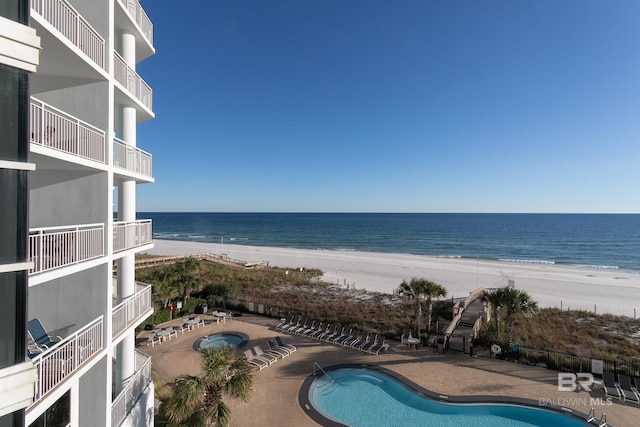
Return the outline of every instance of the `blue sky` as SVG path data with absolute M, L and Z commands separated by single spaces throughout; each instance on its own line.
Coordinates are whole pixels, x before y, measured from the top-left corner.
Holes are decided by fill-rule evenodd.
M 153 89 L 156 118 L 138 126 L 137 145 L 153 154 L 154 184 L 138 186 L 138 210 L 147 211 L 280 212 L 640 212 L 640 0 L 531 0 L 527 1 L 427 0 L 382 1 L 370 0 L 191 0 L 187 3 L 164 0 L 142 0 L 142 4 L 153 23 L 156 54 L 138 65 L 138 72 Z

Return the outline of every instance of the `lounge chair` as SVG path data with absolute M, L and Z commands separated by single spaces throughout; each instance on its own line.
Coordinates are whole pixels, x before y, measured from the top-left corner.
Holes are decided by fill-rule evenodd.
M 345 327 L 344 329 L 343 327 L 342 332 L 339 336 L 334 337 L 331 341 L 335 344 L 337 344 L 348 337 L 351 336 L 353 329 L 350 329 L 348 333 L 345 333 Z
M 327 327 L 325 332 L 320 334 L 317 336 L 315 337 L 319 340 L 323 340 L 326 337 L 333 333 L 331 327 L 330 323 Z M 335 327 L 334 328 L 335 330 Z
M 284 343 L 278 335 L 275 339 L 278 346 L 283 347 L 291 351 L 292 352 L 296 351 L 298 349 L 293 345 Z
M 273 354 L 265 353 L 264 351 L 260 345 L 255 345 L 252 350 L 255 356 L 256 357 L 264 360 L 268 362 L 270 364 L 269 365 L 274 363 L 278 360 L 276 356 L 272 355 Z
M 302 319 L 303 318 L 299 317 L 297 323 L 289 327 L 284 329 L 285 331 L 290 332 L 300 327 L 301 325 Z
M 606 397 L 613 397 L 622 400 L 622 393 L 619 387 L 615 382 L 615 378 L 613 373 L 605 372 L 603 374 L 603 386 L 605 393 Z
M 317 329 L 314 331 L 308 334 L 309 337 L 314 338 L 315 338 L 322 333 L 324 333 L 326 329 L 326 325 L 322 322 L 321 322 Z
M 300 332 L 300 335 L 307 336 L 316 331 L 318 327 L 316 324 L 316 321 L 313 321 L 311 325 L 306 329 Z
M 275 328 L 278 329 L 282 330 L 283 329 L 292 322 L 293 322 L 293 316 L 291 320 L 284 318 L 283 318 L 281 322 L 278 324 L 277 324 Z
M 382 341 L 380 344 L 376 344 L 368 348 L 367 352 L 373 354 L 379 354 L 379 352 L 383 349 L 387 349 L 388 347 L 389 346 L 385 344 L 385 339 L 384 337 Z
M 619 383 L 619 388 L 623 396 L 625 401 L 632 401 L 640 405 L 640 395 L 636 389 L 635 380 L 629 376 L 622 374 L 618 374 Z
M 374 342 L 371 338 L 371 334 L 368 334 L 366 338 L 363 342 L 353 347 L 359 350 L 364 351 L 364 347 L 365 348 L 373 344 Z M 377 340 L 377 334 L 375 339 Z
M 34 318 L 28 322 L 28 333 L 29 337 L 41 350 L 46 350 L 63 340 L 60 336 L 53 337 L 49 335 L 38 318 Z
M 378 335 L 375 335 L 374 339 L 368 342 L 363 343 L 359 348 L 359 350 L 364 352 L 368 352 L 368 349 L 372 347 L 377 344 L 378 339 Z
M 336 325 L 333 332 L 331 334 L 327 335 L 323 338 L 323 340 L 328 342 L 332 342 L 334 338 L 338 336 L 343 333 L 345 328 L 343 327 L 339 333 L 338 330 L 339 326 Z
M 266 367 L 269 366 L 269 363 L 263 359 L 256 358 L 251 351 L 252 350 L 246 350 L 244 353 L 245 358 L 246 358 L 248 363 L 258 367 L 260 371 L 261 370 Z
M 268 344 L 269 350 L 266 351 L 280 355 L 282 359 L 283 358 L 288 356 L 292 353 L 290 351 L 283 347 L 278 346 L 275 342 L 276 341 L 268 340 Z
M 307 319 L 302 326 L 296 328 L 289 332 L 299 334 L 303 331 L 307 329 L 308 329 L 308 319 Z
M 368 341 L 369 339 L 370 334 L 368 333 L 366 333 L 365 335 L 364 330 L 360 338 L 352 343 L 351 343 L 350 347 L 353 348 L 357 348 L 363 344 L 363 343 Z
M 350 337 L 342 341 L 342 346 L 346 347 L 350 347 L 352 343 L 353 343 L 361 337 L 364 332 L 365 331 L 359 331 L 358 333 L 357 329 L 354 334 Z

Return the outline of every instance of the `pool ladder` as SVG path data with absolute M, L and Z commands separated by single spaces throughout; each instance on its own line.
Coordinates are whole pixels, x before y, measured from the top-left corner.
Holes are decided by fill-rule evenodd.
M 595 408 L 591 408 L 591 409 L 588 416 L 587 422 L 590 423 L 595 422 L 598 427 L 607 427 L 608 425 L 606 421 L 606 413 L 603 412 L 601 417 L 599 418 L 601 419 L 596 419 L 595 414 Z
M 313 375 L 315 376 L 317 371 L 316 368 L 316 367 L 325 374 L 325 376 L 329 378 L 332 384 L 335 384 L 335 382 L 331 376 L 321 367 L 318 363 L 314 362 L 314 368 Z

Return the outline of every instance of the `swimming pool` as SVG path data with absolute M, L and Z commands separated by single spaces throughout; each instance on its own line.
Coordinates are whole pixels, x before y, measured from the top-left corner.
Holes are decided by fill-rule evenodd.
M 195 342 L 193 346 L 195 350 L 200 351 L 204 350 L 206 348 L 216 348 L 225 345 L 229 345 L 237 347 L 243 346 L 248 340 L 248 336 L 238 332 L 224 332 L 202 337 Z
M 451 403 L 431 399 L 421 393 L 409 389 L 399 381 L 400 376 L 396 374 L 392 377 L 382 368 L 368 366 L 366 369 L 353 367 L 328 370 L 328 374 L 311 379 L 307 392 L 308 402 L 318 414 L 312 414 L 306 408 L 310 416 L 318 421 L 317 415 L 338 425 L 347 425 L 355 427 L 376 425 L 393 426 L 404 426 L 409 425 L 439 427 L 463 426 L 468 427 L 524 427 L 541 426 L 584 427 L 589 425 L 578 418 L 553 411 L 513 404 L 491 403 Z M 305 408 L 304 400 L 301 392 L 301 402 Z M 325 426 L 331 423 L 320 422 Z

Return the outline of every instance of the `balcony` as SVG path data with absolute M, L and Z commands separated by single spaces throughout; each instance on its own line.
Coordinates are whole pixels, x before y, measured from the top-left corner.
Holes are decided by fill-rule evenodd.
M 64 339 L 45 352 L 38 355 L 32 359 L 37 373 L 37 380 L 35 384 L 34 404 L 41 400 L 49 392 L 63 382 L 81 368 L 89 359 L 103 348 L 103 315 L 84 327 L 65 339 Z
M 142 79 L 124 60 L 117 52 L 114 52 L 114 74 L 116 81 L 122 85 L 130 94 L 150 111 L 152 111 L 152 90 Z
M 114 138 L 113 157 L 113 165 L 116 167 L 151 178 L 152 176 L 152 155 L 149 153 L 136 147 L 128 145 L 123 141 L 117 138 Z
M 113 401 L 111 409 L 112 417 L 112 427 L 118 427 L 135 406 L 141 396 L 151 381 L 151 358 L 143 353 L 136 352 L 136 372 L 128 382 L 124 388 Z
M 104 224 L 85 224 L 73 226 L 30 229 L 29 242 L 29 261 L 33 262 L 34 266 L 28 273 L 32 274 L 39 273 L 54 269 L 79 263 L 104 256 Z
M 117 221 L 113 223 L 113 251 L 114 253 L 152 243 L 152 220 L 138 220 L 136 221 L 125 222 Z
M 59 110 L 52 106 L 32 97 L 30 109 L 30 127 L 31 143 L 61 151 L 73 155 L 105 164 L 105 149 L 106 145 L 105 132 L 95 127 Z
M 133 20 L 138 26 L 141 29 L 142 33 L 150 44 L 153 45 L 153 25 L 146 13 L 143 9 L 138 0 L 120 0 L 120 2 L 126 9 Z
M 142 320 L 147 317 L 152 313 L 151 285 L 146 285 L 131 296 L 114 307 L 112 311 L 112 336 L 114 340 L 119 335 L 130 327 L 135 326 Z
M 105 63 L 105 41 L 73 7 L 67 2 L 63 0 L 31 0 L 31 8 L 40 15 L 73 44 L 77 47 L 88 57 L 101 68 L 104 69 Z

